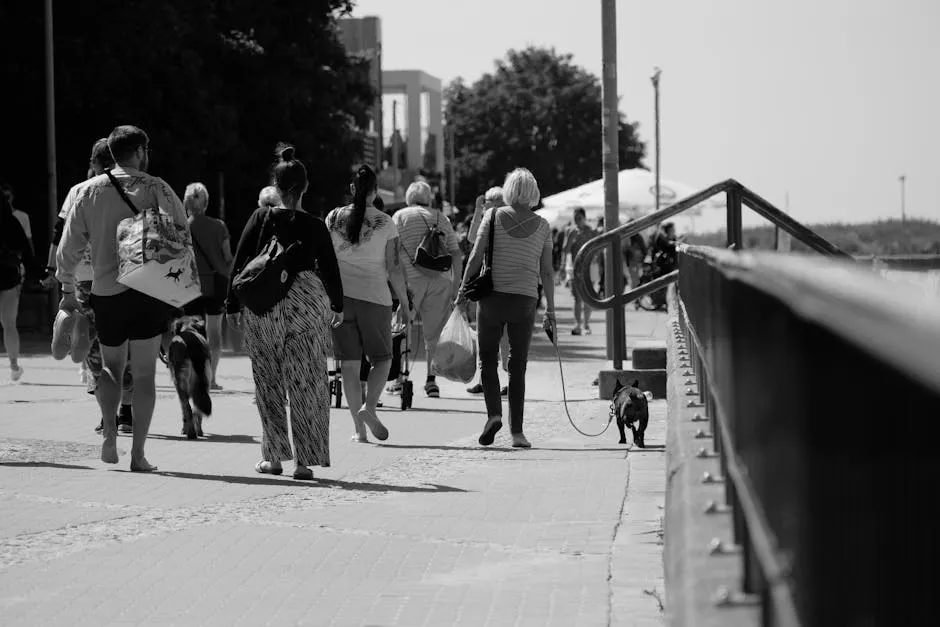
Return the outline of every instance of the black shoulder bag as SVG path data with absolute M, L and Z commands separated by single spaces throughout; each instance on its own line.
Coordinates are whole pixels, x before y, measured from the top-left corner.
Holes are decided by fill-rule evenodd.
M 483 263 L 476 277 L 465 281 L 463 288 L 463 295 L 469 300 L 475 302 L 479 301 L 491 295 L 493 291 L 493 282 L 492 273 L 494 246 L 494 236 L 496 216 L 496 209 L 491 209 L 491 221 L 489 227 L 488 242 L 488 246 Z
M 279 242 L 276 230 L 254 257 L 236 272 L 232 282 L 232 289 L 241 303 L 257 315 L 267 314 L 279 302 L 285 298 L 292 284 L 294 277 L 288 263 L 290 251 L 297 245 L 296 241 L 286 248 Z M 262 239 L 269 223 L 275 225 L 275 209 L 268 209 L 261 228 Z

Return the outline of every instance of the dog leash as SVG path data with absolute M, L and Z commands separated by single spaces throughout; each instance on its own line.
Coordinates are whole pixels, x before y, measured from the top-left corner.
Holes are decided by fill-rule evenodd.
M 599 437 L 605 433 L 609 428 L 615 416 L 615 412 L 613 403 L 611 403 L 608 422 L 601 432 L 595 434 L 587 433 L 579 428 L 575 423 L 572 418 L 569 410 L 567 397 L 565 389 L 565 382 L 562 364 L 558 346 L 550 329 L 545 330 L 554 348 L 556 359 L 559 369 L 564 406 L 566 415 L 572 427 L 580 434 L 587 437 Z

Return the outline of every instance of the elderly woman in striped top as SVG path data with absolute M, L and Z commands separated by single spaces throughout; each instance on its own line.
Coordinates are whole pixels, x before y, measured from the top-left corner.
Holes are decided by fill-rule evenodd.
M 523 432 L 523 420 L 526 366 L 537 305 L 539 282 L 543 284 L 547 306 L 544 323 L 554 331 L 555 326 L 551 229 L 547 221 L 531 209 L 539 204 L 540 192 L 534 176 L 526 168 L 518 168 L 508 175 L 503 186 L 503 206 L 490 209 L 483 218 L 472 253 L 465 270 L 464 283 L 479 272 L 489 245 L 489 230 L 494 229 L 493 270 L 493 293 L 479 302 L 478 335 L 481 377 L 488 418 L 479 439 L 481 445 L 491 445 L 502 426 L 502 407 L 497 367 L 500 339 L 506 328 L 509 342 L 509 375 L 508 396 L 510 429 L 513 447 L 527 448 L 531 446 Z

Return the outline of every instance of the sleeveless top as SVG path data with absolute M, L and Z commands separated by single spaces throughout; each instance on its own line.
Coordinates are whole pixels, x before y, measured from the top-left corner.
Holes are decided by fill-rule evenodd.
M 495 218 L 495 225 L 493 259 L 493 283 L 495 292 L 528 296 L 537 298 L 542 253 L 546 247 L 551 248 L 551 229 L 549 223 L 541 216 L 534 214 L 528 218 L 518 219 L 506 208 L 498 208 L 484 216 L 477 235 L 478 240 L 487 245 L 491 220 Z M 515 224 L 524 224 L 537 219 L 539 223 L 535 231 L 527 237 L 514 237 L 504 225 L 496 218 L 497 214 L 507 216 L 503 219 Z

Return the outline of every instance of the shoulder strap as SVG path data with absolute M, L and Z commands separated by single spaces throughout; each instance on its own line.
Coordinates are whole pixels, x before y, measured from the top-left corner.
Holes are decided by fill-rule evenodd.
M 491 220 L 488 237 L 488 246 L 485 259 L 488 268 L 492 268 L 493 261 L 495 234 L 495 226 L 497 208 L 492 208 L 490 215 Z
M 123 188 L 114 176 L 110 170 L 104 171 L 116 189 L 120 196 L 135 215 L 138 215 L 140 212 L 129 198 Z

